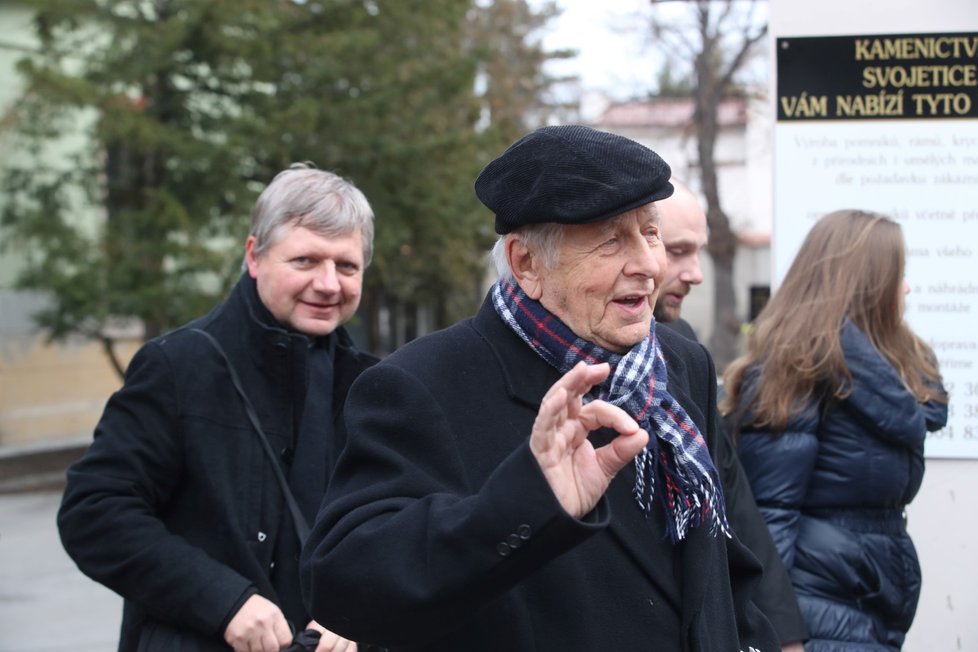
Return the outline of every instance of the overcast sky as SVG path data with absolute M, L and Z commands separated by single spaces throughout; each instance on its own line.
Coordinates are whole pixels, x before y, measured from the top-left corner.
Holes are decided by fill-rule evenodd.
M 680 25 L 689 25 L 691 17 L 688 6 L 682 2 L 666 2 L 653 9 L 648 0 L 556 0 L 564 12 L 542 31 L 543 44 L 549 49 L 574 48 L 579 51 L 578 58 L 553 66 L 553 72 L 563 74 L 575 74 L 579 76 L 584 90 L 601 90 L 614 101 L 646 96 L 656 86 L 659 73 L 664 63 L 664 56 L 653 46 L 649 29 L 649 16 L 654 11 L 662 18 L 670 18 Z M 750 76 L 755 79 L 767 79 L 767 62 L 758 58 Z M 758 8 L 757 19 L 766 19 L 766 6 Z
M 543 43 L 548 49 L 571 48 L 580 50 L 577 58 L 553 67 L 555 73 L 578 74 L 585 90 L 601 90 L 614 99 L 625 99 L 638 95 L 643 95 L 653 86 L 660 66 L 661 57 L 647 43 L 646 23 L 641 19 L 641 14 L 648 14 L 648 0 L 557 0 L 564 12 L 543 32 Z

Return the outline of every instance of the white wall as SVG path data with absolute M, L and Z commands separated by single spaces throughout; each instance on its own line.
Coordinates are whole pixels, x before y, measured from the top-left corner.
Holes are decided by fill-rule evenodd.
M 923 570 L 923 589 L 916 620 L 910 631 L 904 650 L 910 652 L 978 651 L 978 557 L 975 540 L 978 535 L 978 460 L 928 459 L 926 473 L 920 494 L 908 509 L 909 529 L 917 547 Z M 774 67 L 774 39 L 778 37 L 937 32 L 978 32 L 978 3 L 973 0 L 935 0 L 925 3 L 909 0 L 822 0 L 817 3 L 800 3 L 795 0 L 770 0 L 771 62 Z M 773 84 L 771 98 L 775 97 Z

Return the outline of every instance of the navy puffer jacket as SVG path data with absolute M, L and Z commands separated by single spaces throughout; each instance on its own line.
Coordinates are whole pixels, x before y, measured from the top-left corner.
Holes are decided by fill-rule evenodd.
M 924 470 L 923 447 L 926 433 L 945 426 L 948 406 L 937 402 L 919 403 L 901 381 L 897 372 L 857 327 L 847 320 L 841 331 L 841 341 L 852 379 L 851 392 L 845 400 L 831 399 L 810 404 L 794 416 L 783 433 L 760 432 L 749 424 L 749 417 L 740 417 L 738 449 L 757 501 L 791 577 L 811 638 L 806 645 L 807 652 L 899 651 L 915 614 L 922 579 L 916 552 L 906 530 L 904 508 L 919 490 Z M 746 375 L 741 400 L 750 395 L 753 375 Z

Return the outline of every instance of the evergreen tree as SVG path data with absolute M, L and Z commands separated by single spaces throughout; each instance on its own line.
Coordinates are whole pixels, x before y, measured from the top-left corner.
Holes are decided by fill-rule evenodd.
M 49 293 L 50 303 L 35 319 L 56 341 L 77 335 L 102 341 L 120 373 L 123 365 L 113 355 L 111 325 L 117 319 L 139 319 L 148 338 L 206 310 L 218 300 L 235 274 L 255 188 L 247 182 L 266 173 L 249 155 L 252 149 L 237 129 L 245 106 L 266 91 L 252 78 L 253 58 L 264 34 L 288 20 L 273 2 L 219 0 L 207 3 L 173 0 L 146 2 L 83 0 L 41 0 L 33 1 L 39 54 L 24 59 L 19 66 L 28 86 L 15 114 L 20 146 L 32 154 L 18 165 L 8 165 L 3 180 L 5 241 L 26 253 L 26 263 L 17 286 Z M 50 155 L 52 143 L 62 143 L 80 133 L 85 137 L 76 149 L 56 159 Z
M 556 77 L 547 72 L 546 64 L 552 60 L 571 58 L 577 53 L 571 50 L 548 51 L 543 47 L 541 31 L 549 21 L 559 15 L 557 4 L 551 0 L 532 7 L 524 0 L 495 0 L 481 8 L 472 23 L 473 41 L 480 53 L 485 118 L 495 144 L 505 147 L 527 132 L 564 115 L 572 108 L 567 101 L 558 97 L 556 90 L 576 78 Z
M 480 296 L 492 221 L 473 195 L 472 182 L 489 157 L 498 151 L 496 130 L 478 130 L 482 102 L 475 79 L 496 41 L 473 40 L 473 23 L 491 9 L 467 0 L 406 0 L 402 2 L 279 0 L 28 0 L 35 13 L 39 50 L 19 66 L 28 88 L 13 114 L 19 147 L 30 156 L 6 162 L 2 181 L 4 242 L 26 255 L 17 287 L 45 292 L 51 301 L 35 319 L 56 341 L 79 335 L 102 341 L 115 363 L 111 325 L 117 320 L 138 320 L 149 338 L 201 314 L 221 299 L 240 272 L 242 246 L 255 196 L 274 175 L 295 160 L 308 160 L 351 179 L 368 196 L 377 216 L 375 258 L 366 278 L 364 309 L 372 349 L 382 352 L 401 341 L 383 342 L 379 315 L 429 306 L 436 328 L 472 311 Z M 73 153 L 52 159 L 49 146 L 80 130 L 86 137 Z M 518 71 L 538 80 L 542 59 L 534 59 Z M 527 11 L 513 20 L 534 20 Z
M 741 320 L 737 316 L 733 280 L 733 265 L 737 244 L 737 237 L 722 206 L 718 185 L 715 152 L 719 131 L 718 107 L 725 98 L 744 94 L 735 82 L 735 77 L 742 72 L 757 46 L 767 34 L 767 23 L 761 15 L 766 7 L 760 0 L 697 0 L 687 3 L 685 17 L 652 15 L 651 32 L 672 61 L 679 59 L 689 65 L 692 73 L 694 109 L 693 121 L 695 130 L 701 187 L 707 203 L 706 215 L 710 234 L 708 248 L 714 267 L 714 326 L 709 345 L 720 373 L 736 356 Z M 665 4 L 669 0 L 650 0 L 653 6 Z

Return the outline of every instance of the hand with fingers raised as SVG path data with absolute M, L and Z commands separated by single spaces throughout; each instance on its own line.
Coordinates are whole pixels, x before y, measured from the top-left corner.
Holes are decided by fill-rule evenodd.
M 584 405 L 583 396 L 596 384 L 604 380 L 610 372 L 609 364 L 590 365 L 580 362 L 549 389 L 542 402 L 531 433 L 530 448 L 560 504 L 573 517 L 580 518 L 592 510 L 606 491 L 617 472 L 636 457 L 646 446 L 649 435 L 623 409 L 598 399 Z M 588 433 L 602 427 L 613 428 L 619 435 L 602 447 L 595 449 L 587 437 Z

